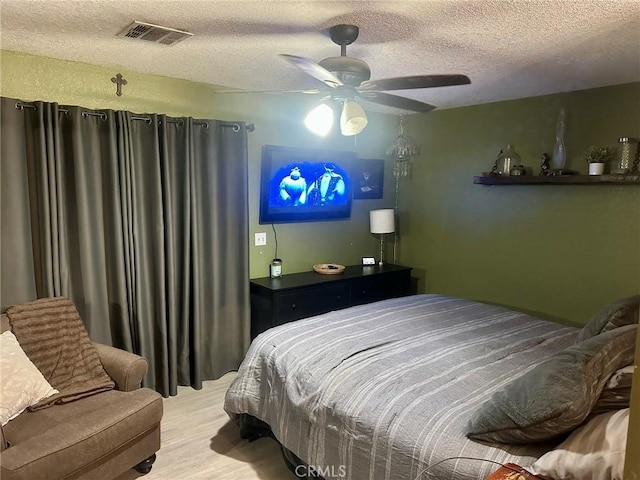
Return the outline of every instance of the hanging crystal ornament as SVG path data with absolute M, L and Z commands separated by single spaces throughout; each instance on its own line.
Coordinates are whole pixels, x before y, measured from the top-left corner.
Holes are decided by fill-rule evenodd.
M 409 176 L 410 171 L 410 162 L 411 158 L 419 153 L 419 148 L 412 139 L 404 134 L 404 116 L 401 114 L 399 125 L 399 133 L 394 142 L 387 151 L 388 157 L 394 160 L 394 175 L 396 178 Z
M 411 158 L 419 153 L 419 148 L 413 140 L 409 137 L 404 135 L 404 115 L 400 115 L 399 128 L 399 132 L 393 144 L 387 150 L 387 156 L 394 161 L 394 168 L 393 172 L 395 179 L 395 203 L 394 207 L 397 223 L 399 214 L 398 208 L 399 206 L 399 181 L 401 177 L 408 177 L 410 174 L 410 162 Z M 393 252 L 393 262 L 396 263 L 398 255 L 399 235 L 399 228 L 396 228 L 394 233 Z

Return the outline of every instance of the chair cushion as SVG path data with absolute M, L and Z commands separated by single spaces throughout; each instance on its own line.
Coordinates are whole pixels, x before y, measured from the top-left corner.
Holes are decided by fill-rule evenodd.
M 4 314 L 0 314 L 0 333 L 2 333 L 6 331 L 11 331 L 11 327 L 7 316 L 3 313 Z
M 24 411 L 28 407 L 36 404 L 42 400 L 58 392 L 57 390 L 53 389 L 40 372 L 23 351 L 13 333 L 8 330 L 0 334 L 0 377 L 2 381 L 0 385 L 0 425 L 4 425 Z
M 100 361 L 98 353 L 93 344 L 73 302 L 66 297 L 48 297 L 21 304 L 8 307 L 6 313 L 11 325 L 11 329 L 26 354 L 51 385 L 59 392 L 28 408 L 34 410 L 47 407 L 54 403 L 62 403 L 114 388 L 115 384 L 105 371 Z
M 22 470 L 18 476 L 22 478 L 46 478 L 60 478 L 75 472 L 133 441 L 159 424 L 162 417 L 162 398 L 157 392 L 144 388 L 128 392 L 108 391 L 65 404 L 59 404 L 47 409 L 23 413 L 4 426 L 4 434 L 11 447 L 2 453 L 2 468 L 14 472 Z

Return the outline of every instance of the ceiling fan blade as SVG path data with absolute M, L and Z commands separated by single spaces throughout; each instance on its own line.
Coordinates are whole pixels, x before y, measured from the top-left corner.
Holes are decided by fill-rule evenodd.
M 362 92 L 358 95 L 364 100 L 399 109 L 417 112 L 428 112 L 436 108 L 435 106 L 419 101 L 395 95 L 378 92 Z
M 308 74 L 332 88 L 337 88 L 343 85 L 342 81 L 335 76 L 335 75 L 313 61 L 303 57 L 285 54 L 279 54 L 288 61 Z
M 213 93 L 220 94 L 302 94 L 313 95 L 318 94 L 322 92 L 326 92 L 326 90 L 314 89 L 306 89 L 302 90 L 261 90 L 257 91 L 243 90 L 217 90 Z
M 438 87 L 469 84 L 472 83 L 467 76 L 458 74 L 451 74 L 449 75 L 426 75 L 399 77 L 385 79 L 365 81 L 360 85 L 359 90 L 368 91 L 374 90 L 379 91 Z

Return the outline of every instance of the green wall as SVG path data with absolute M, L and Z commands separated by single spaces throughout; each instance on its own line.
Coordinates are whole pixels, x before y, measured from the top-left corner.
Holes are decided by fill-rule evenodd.
M 258 201 L 261 149 L 264 144 L 357 151 L 360 158 L 383 158 L 387 147 L 396 136 L 398 117 L 369 112 L 369 125 L 357 138 L 335 135 L 320 139 L 301 126 L 304 115 L 313 105 L 313 99 L 281 95 L 215 94 L 215 86 L 124 70 L 120 68 L 93 65 L 1 50 L 0 63 L 0 95 L 27 101 L 40 100 L 90 108 L 106 108 L 127 110 L 139 113 L 151 112 L 171 115 L 241 121 L 255 124 L 255 131 L 248 134 L 249 162 L 249 191 L 250 237 L 248 241 L 250 256 L 250 277 L 255 278 L 268 275 L 268 265 L 274 255 L 274 235 L 271 225 L 258 224 Z M 278 254 L 283 260 L 283 273 L 311 270 L 314 263 L 358 264 L 363 255 L 377 255 L 378 240 L 369 233 L 369 209 L 392 207 L 394 202 L 391 162 L 386 162 L 387 169 L 384 188 L 385 196 L 382 200 L 354 200 L 350 220 L 276 225 L 279 246 Z M 128 82 L 121 97 L 117 97 L 111 78 L 120 72 Z M 253 247 L 253 237 L 255 232 L 267 232 L 267 247 Z
M 399 262 L 414 267 L 420 291 L 444 293 L 502 304 L 581 325 L 605 302 L 640 291 L 640 186 L 474 186 L 472 177 L 490 169 L 500 148 L 508 142 L 514 144 L 525 165 L 538 172 L 541 154 L 553 150 L 556 117 L 561 107 L 567 108 L 567 136 L 568 166 L 585 173 L 586 165 L 579 157 L 589 145 L 615 145 L 619 136 L 640 136 L 640 83 L 447 110 L 408 116 L 406 132 L 420 144 L 421 154 L 415 158 L 412 178 L 401 181 Z M 363 158 L 384 158 L 384 152 L 396 135 L 397 117 L 370 112 L 370 125 L 357 138 L 334 135 L 322 140 L 308 132 L 300 123 L 312 103 L 307 97 L 230 94 L 215 94 L 215 86 L 99 66 L 4 51 L 0 52 L 0 95 L 27 100 L 40 100 L 98 108 L 128 109 L 137 113 L 152 112 L 255 123 L 256 130 L 249 134 L 250 277 L 267 276 L 269 262 L 274 255 L 274 236 L 271 226 L 258 224 L 258 196 L 261 148 L 264 144 L 354 150 Z M 368 210 L 394 206 L 392 164 L 386 161 L 384 200 L 354 200 L 351 220 L 276 225 L 284 272 L 304 271 L 321 262 L 358 263 L 363 255 L 377 255 L 377 239 L 368 233 Z M 120 71 L 128 81 L 122 97 L 117 97 L 111 77 Z M 267 231 L 268 246 L 253 247 L 253 233 Z
M 400 201 L 401 262 L 416 267 L 421 290 L 471 298 L 504 305 L 583 325 L 598 309 L 609 301 L 640 292 L 640 185 L 624 186 L 593 185 L 581 186 L 534 185 L 520 186 L 482 186 L 472 184 L 472 177 L 490 169 L 501 148 L 508 142 L 514 145 L 524 164 L 539 173 L 542 152 L 552 152 L 555 141 L 555 123 L 561 106 L 567 109 L 567 131 L 565 139 L 569 167 L 586 174 L 587 165 L 580 157 L 589 145 L 616 145 L 620 136 L 640 137 L 640 83 L 438 111 L 426 115 L 409 117 L 408 133 L 421 145 L 421 155 L 415 159 L 414 177 L 403 183 Z

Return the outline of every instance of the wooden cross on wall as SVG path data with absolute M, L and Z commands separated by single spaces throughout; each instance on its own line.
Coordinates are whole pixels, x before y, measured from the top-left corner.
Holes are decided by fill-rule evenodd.
M 123 78 L 121 74 L 119 72 L 116 76 L 111 78 L 111 81 L 117 85 L 116 93 L 117 97 L 122 95 L 122 86 L 127 84 L 127 80 Z

